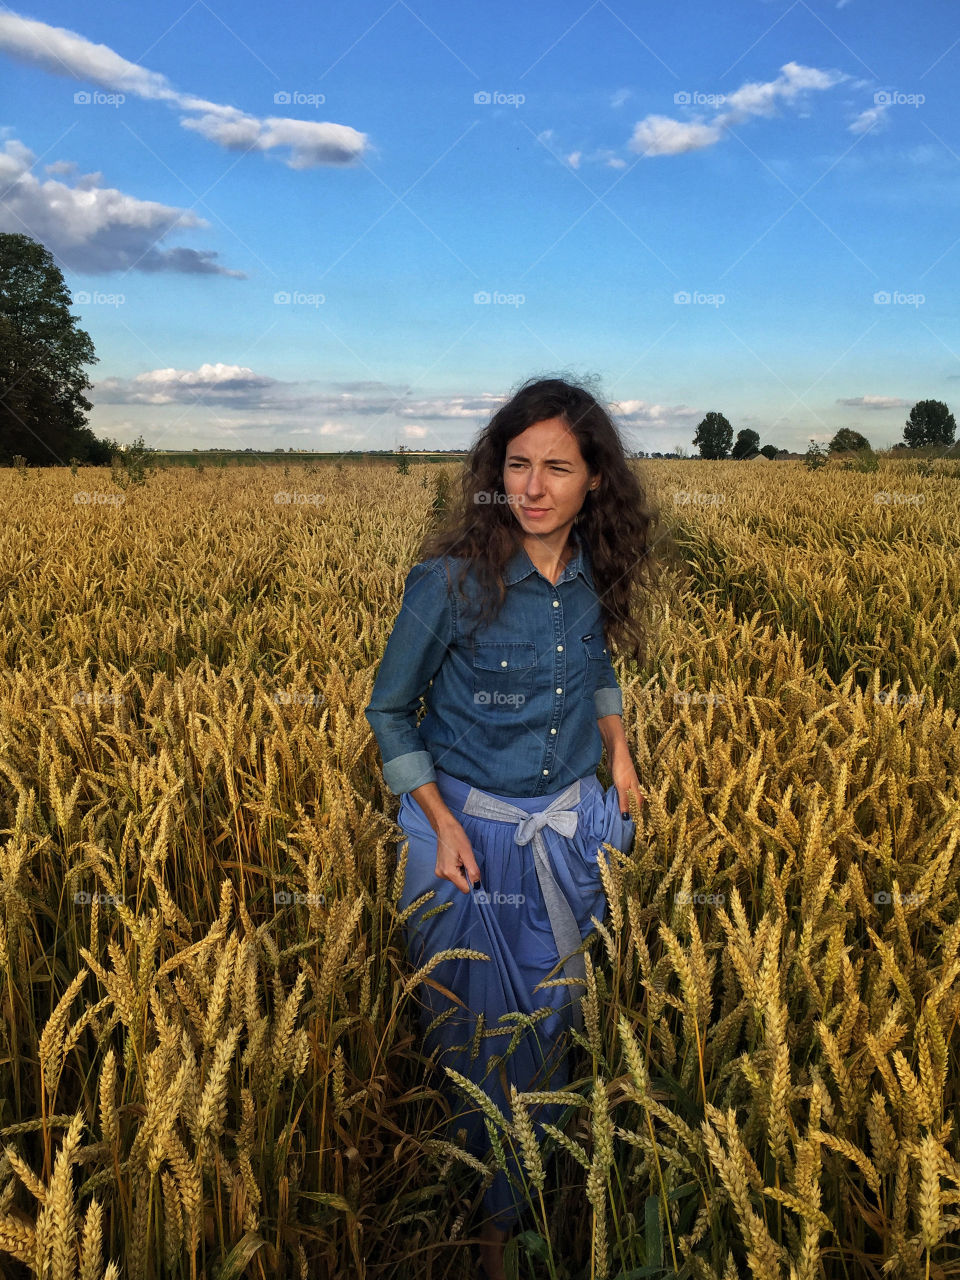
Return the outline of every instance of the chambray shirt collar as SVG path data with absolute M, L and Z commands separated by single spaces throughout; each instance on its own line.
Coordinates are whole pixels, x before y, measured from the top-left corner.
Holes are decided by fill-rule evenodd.
M 578 573 L 582 575 L 591 589 L 595 590 L 588 549 L 584 541 L 573 528 L 569 537 L 575 548 L 573 555 L 561 573 L 558 583 L 574 579 Z M 525 549 L 521 545 L 506 565 L 503 572 L 504 583 L 509 586 L 537 571 Z

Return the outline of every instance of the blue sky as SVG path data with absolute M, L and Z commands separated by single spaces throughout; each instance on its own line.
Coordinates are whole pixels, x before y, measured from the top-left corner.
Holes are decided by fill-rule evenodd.
M 697 421 L 712 408 L 778 446 L 800 450 L 849 424 L 880 447 L 896 443 L 913 402 L 935 397 L 960 410 L 958 311 L 960 159 L 954 87 L 960 71 L 960 26 L 953 3 L 931 0 L 908 13 L 892 0 L 764 0 L 643 6 L 621 0 L 562 0 L 550 5 L 389 0 L 348 5 L 167 3 L 143 7 L 106 0 L 97 7 L 50 3 L 0 10 L 0 230 L 30 233 L 53 251 L 97 352 L 90 424 L 97 433 L 169 447 L 465 448 L 510 389 L 534 374 L 596 375 L 631 448 L 690 451 Z

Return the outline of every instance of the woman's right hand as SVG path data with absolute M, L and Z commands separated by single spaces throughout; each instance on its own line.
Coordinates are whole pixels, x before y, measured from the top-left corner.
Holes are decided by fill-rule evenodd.
M 436 872 L 437 876 L 448 880 L 464 893 L 469 893 L 471 886 L 478 887 L 480 880 L 480 875 L 469 839 L 461 824 L 452 815 L 440 827 L 437 833 L 437 853 Z

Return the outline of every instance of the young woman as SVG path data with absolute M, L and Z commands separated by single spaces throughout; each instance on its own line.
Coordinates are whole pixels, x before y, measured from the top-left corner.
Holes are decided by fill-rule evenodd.
M 603 841 L 628 851 L 636 829 L 628 808 L 643 797 L 621 723 L 622 699 L 608 650 L 613 638 L 636 656 L 643 640 L 630 618 L 634 587 L 648 579 L 653 517 L 609 415 L 588 390 L 559 378 L 528 382 L 496 413 L 477 439 L 464 470 L 462 494 L 444 529 L 424 540 L 422 560 L 407 574 L 402 602 L 365 713 L 380 747 L 385 783 L 402 798 L 398 820 L 409 845 L 401 909 L 434 890 L 405 926 L 409 958 L 418 967 L 442 950 L 470 947 L 491 959 L 445 958 L 431 972 L 421 1011 L 426 1053 L 440 1047 L 438 1062 L 475 1081 L 509 1119 L 509 1082 L 521 1090 L 563 1088 L 569 1078 L 565 1057 L 570 1025 L 582 1026 L 583 943 L 606 908 L 596 857 Z M 503 1276 L 503 1241 L 518 1217 L 518 1194 L 502 1171 L 485 1192 L 482 1261 L 490 1280 Z M 443 1076 L 451 1107 L 450 1138 L 465 1128 L 467 1149 L 482 1157 L 489 1145 L 483 1113 Z M 559 1107 L 530 1108 L 538 1138 Z M 605 745 L 613 785 L 605 792 L 595 774 Z M 516 1186 L 523 1187 L 521 1167 L 507 1142 L 505 1156 Z M 427 713 L 416 722 L 421 696 Z

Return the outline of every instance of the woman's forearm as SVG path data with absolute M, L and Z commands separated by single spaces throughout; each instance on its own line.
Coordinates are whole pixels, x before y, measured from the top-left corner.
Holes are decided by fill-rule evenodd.
M 598 718 L 597 723 L 607 754 L 609 766 L 613 767 L 620 759 L 630 760 L 629 746 L 626 739 L 621 715 L 612 714 Z

